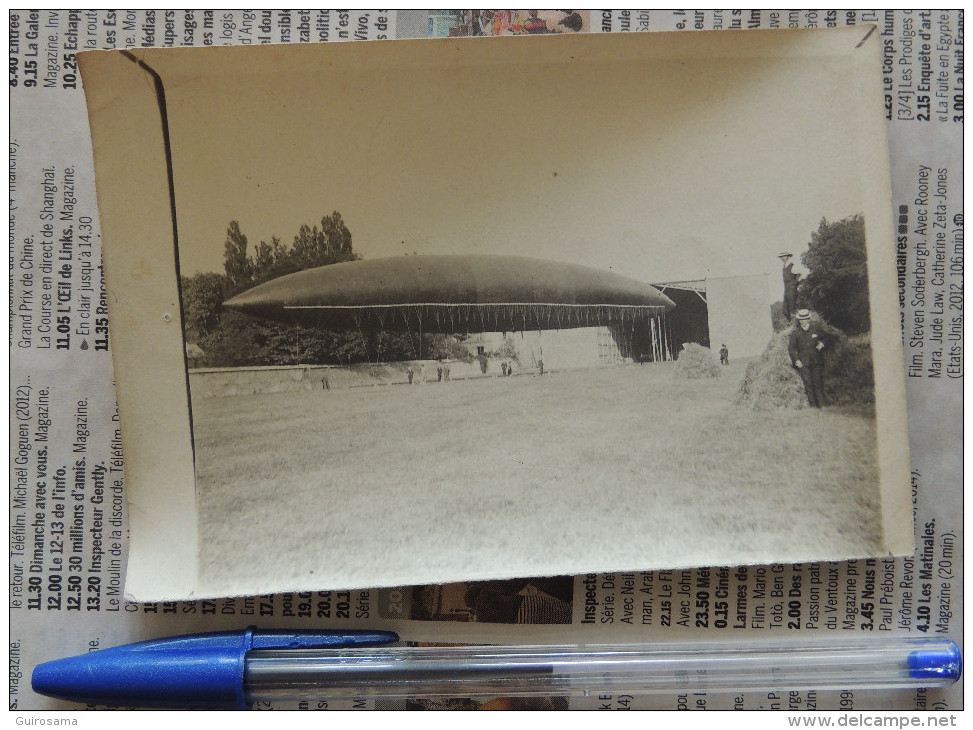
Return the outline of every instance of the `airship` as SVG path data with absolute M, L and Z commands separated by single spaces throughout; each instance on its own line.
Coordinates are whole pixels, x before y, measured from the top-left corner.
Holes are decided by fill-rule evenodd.
M 517 256 L 485 255 L 423 255 L 352 261 L 324 266 L 285 275 L 259 285 L 224 302 L 224 307 L 253 316 L 330 330 L 389 331 L 417 331 L 433 333 L 524 331 L 630 325 L 662 314 L 676 306 L 667 296 L 651 285 L 615 273 L 575 264 Z

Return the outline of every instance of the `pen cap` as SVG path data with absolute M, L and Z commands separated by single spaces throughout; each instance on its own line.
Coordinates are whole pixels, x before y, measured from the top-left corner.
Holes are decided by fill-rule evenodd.
M 398 641 L 398 636 L 391 632 L 305 631 L 257 631 L 251 627 L 244 631 L 201 634 L 159 639 L 105 649 L 78 656 L 48 662 L 37 666 L 32 673 L 32 688 L 38 693 L 76 702 L 116 706 L 209 708 L 216 709 L 243 709 L 247 706 L 243 689 L 245 653 L 254 649 L 333 648 L 382 644 Z

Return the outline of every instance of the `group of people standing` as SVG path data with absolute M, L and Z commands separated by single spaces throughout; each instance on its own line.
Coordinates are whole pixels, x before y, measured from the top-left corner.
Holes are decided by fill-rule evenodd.
M 513 362 L 501 361 L 501 374 L 504 378 L 513 374 Z M 537 365 L 538 375 L 544 375 L 545 372 L 543 360 L 539 359 L 536 361 Z
M 450 366 L 448 362 L 439 362 L 437 365 L 437 382 L 450 381 Z M 406 371 L 409 385 L 416 383 L 416 372 L 410 364 Z M 418 376 L 418 382 L 421 383 L 425 382 L 425 363 L 420 363 Z
M 418 374 L 415 368 L 411 364 L 407 367 L 406 372 L 409 385 L 425 382 L 425 364 L 420 362 Z M 447 362 L 438 362 L 436 368 L 437 382 L 450 381 L 451 377 L 450 370 L 450 364 Z M 500 365 L 500 372 L 502 377 L 512 376 L 514 371 L 513 361 L 503 360 Z M 538 360 L 537 364 L 539 376 L 544 374 L 544 365 L 542 360 Z M 329 386 L 323 385 L 326 389 Z
M 409 365 L 406 371 L 409 385 L 425 382 L 425 365 L 421 363 L 419 367 L 419 372 L 417 373 L 413 366 Z M 437 378 L 437 382 L 450 381 L 451 377 L 450 370 L 450 364 L 447 362 L 438 362 L 436 368 Z M 501 362 L 501 375 L 504 377 L 512 376 L 514 369 L 513 363 L 505 360 Z M 543 361 L 538 361 L 539 374 L 543 375 L 544 371 Z M 327 384 L 323 387 L 327 388 Z

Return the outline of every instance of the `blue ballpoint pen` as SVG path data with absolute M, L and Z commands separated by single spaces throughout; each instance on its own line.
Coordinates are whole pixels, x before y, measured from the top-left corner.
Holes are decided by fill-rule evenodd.
M 78 702 L 119 706 L 243 709 L 258 701 L 290 699 L 558 696 L 608 692 L 631 694 L 694 691 L 730 692 L 794 690 L 930 688 L 947 686 L 960 678 L 960 650 L 950 639 L 899 637 L 830 637 L 729 642 L 543 646 L 389 646 L 399 639 L 395 633 L 379 631 L 262 631 L 251 628 L 244 631 L 192 635 L 141 642 L 41 664 L 33 671 L 32 686 L 39 693 Z

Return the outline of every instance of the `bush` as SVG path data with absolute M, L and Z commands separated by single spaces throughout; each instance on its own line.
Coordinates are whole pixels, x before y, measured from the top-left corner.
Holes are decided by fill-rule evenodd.
M 487 353 L 487 357 L 506 360 L 512 360 L 519 363 L 519 353 L 515 343 L 509 334 L 505 334 L 502 341 L 498 347 Z
M 721 373 L 721 368 L 717 356 L 709 349 L 695 343 L 687 343 L 679 354 L 676 362 L 675 373 L 677 377 L 689 379 L 712 378 L 718 377 Z
M 802 261 L 809 271 L 801 287 L 802 304 L 820 313 L 829 322 L 849 334 L 861 334 L 870 330 L 869 294 L 866 261 L 865 223 L 860 214 L 835 222 L 821 221 L 818 231 L 812 233 L 808 250 L 802 254 Z
M 827 360 L 825 388 L 828 403 L 832 405 L 858 405 L 873 404 L 875 398 L 873 360 L 869 336 L 866 334 L 840 338 L 835 344 Z

